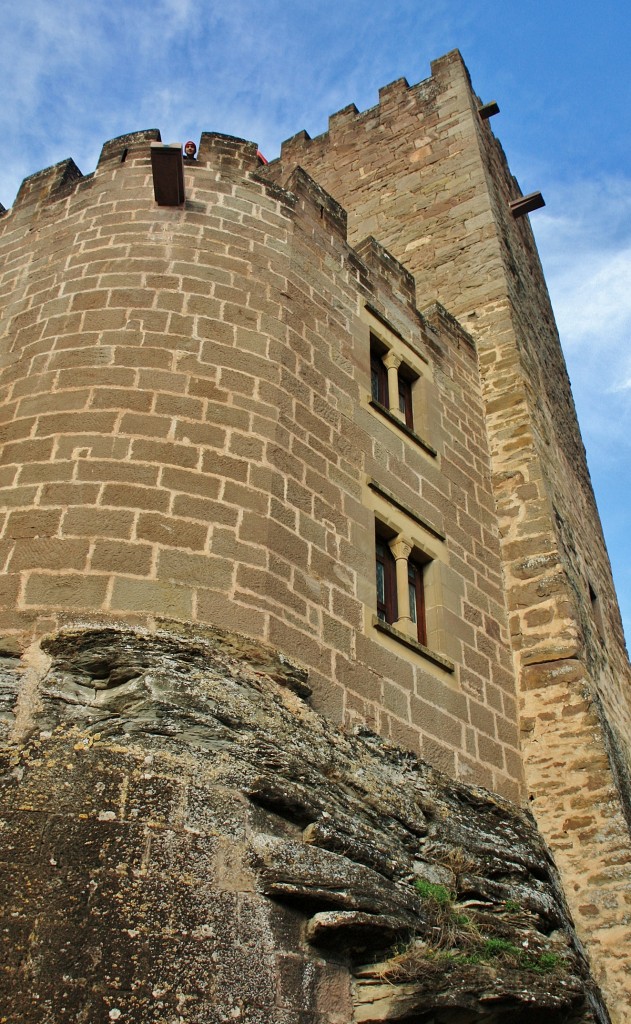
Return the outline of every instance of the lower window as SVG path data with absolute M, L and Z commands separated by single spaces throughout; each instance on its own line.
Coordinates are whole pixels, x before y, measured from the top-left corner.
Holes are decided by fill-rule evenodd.
M 376 579 L 377 601 L 377 617 L 391 625 L 398 617 L 398 608 L 396 584 L 396 564 L 388 543 L 385 539 L 377 535 L 376 540 Z
M 427 642 L 424 589 L 423 584 L 423 567 L 412 559 L 408 559 L 408 586 L 410 613 L 410 617 L 416 628 L 418 642 L 425 646 Z
M 412 636 L 420 643 L 426 646 L 427 640 L 424 585 L 424 563 L 414 557 L 412 546 L 402 536 L 389 531 L 377 522 L 375 544 L 376 578 L 376 595 L 377 615 L 380 620 L 388 624 L 397 624 L 407 635 Z M 406 569 L 397 563 L 406 561 Z

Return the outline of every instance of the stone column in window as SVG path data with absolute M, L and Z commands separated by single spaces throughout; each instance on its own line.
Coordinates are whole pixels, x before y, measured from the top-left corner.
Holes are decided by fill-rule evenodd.
M 388 376 L 388 389 L 389 411 L 398 418 L 404 420 L 405 418 L 399 409 L 399 395 L 398 370 L 402 361 L 400 357 L 390 349 L 383 358 L 383 363 L 387 370 Z
M 412 550 L 412 546 L 399 535 L 388 543 L 395 560 L 398 615 L 396 626 L 407 635 L 416 637 L 416 626 L 413 622 L 410 613 L 410 603 L 408 579 L 408 560 Z

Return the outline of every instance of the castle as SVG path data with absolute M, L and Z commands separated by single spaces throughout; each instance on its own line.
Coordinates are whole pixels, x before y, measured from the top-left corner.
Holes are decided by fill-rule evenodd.
M 341 109 L 318 139 L 299 133 L 265 166 L 254 143 L 205 132 L 194 162 L 147 130 L 106 142 L 95 173 L 83 176 L 71 159 L 25 179 L 12 209 L 0 215 L 2 390 L 2 656 L 4 959 L 0 1020 L 314 1024 L 391 1021 L 443 1024 L 626 1021 L 631 988 L 630 671 L 615 594 L 558 337 L 527 214 L 540 199 L 522 196 L 489 125 L 494 108 L 476 98 L 458 52 L 433 62 L 431 78 L 411 87 L 403 78 L 382 89 L 374 109 Z

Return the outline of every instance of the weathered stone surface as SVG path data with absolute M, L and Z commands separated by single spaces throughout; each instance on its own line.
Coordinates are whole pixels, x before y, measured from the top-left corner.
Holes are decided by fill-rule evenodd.
M 316 714 L 294 691 L 296 670 L 253 642 L 209 630 L 204 638 L 164 630 L 155 634 L 86 627 L 48 637 L 23 677 L 13 662 L 3 670 L 16 701 L 5 746 L 1 872 L 8 911 L 1 928 L 6 951 L 0 976 L 4 1020 L 37 1024 L 57 1019 L 92 1024 L 109 1020 L 169 1022 L 265 1021 L 271 1024 L 346 1024 L 350 1021 L 421 1020 L 452 1021 L 446 1012 L 470 1013 L 469 1020 L 540 1022 L 553 1007 L 575 1024 L 607 1020 L 573 934 L 549 856 L 529 816 L 484 791 L 459 784 L 367 731 L 347 735 Z M 465 959 L 491 939 L 529 950 L 531 960 L 514 964 L 503 953 L 490 964 Z

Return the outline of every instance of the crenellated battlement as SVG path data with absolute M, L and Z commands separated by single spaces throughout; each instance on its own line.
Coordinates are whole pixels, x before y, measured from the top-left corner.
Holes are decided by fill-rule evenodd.
M 403 102 L 422 105 L 432 90 L 432 84 L 456 64 L 468 81 L 468 73 L 459 51 L 454 51 L 431 64 L 431 77 L 411 86 L 404 76 L 379 89 L 379 103 L 361 113 L 353 103 L 330 115 L 328 131 L 313 138 L 303 130 L 282 143 L 280 160 L 292 162 L 312 145 L 327 142 L 330 135 L 336 137 L 352 125 L 368 126 L 373 121 L 377 126 L 383 118 L 386 123 L 392 114 L 392 110 Z M 25 177 L 11 209 L 52 201 L 68 194 L 69 187 L 92 177 L 83 175 L 72 158 Z M 235 168 L 254 173 L 261 169 L 255 143 L 217 132 L 202 132 L 196 162 L 200 166 L 219 166 Z M 148 159 L 150 143 L 162 141 L 159 129 L 145 129 L 116 137 L 104 143 L 94 174 L 115 168 L 116 164 Z M 269 167 L 270 178 L 277 161 L 271 161 Z M 0 206 L 0 214 L 6 209 Z
M 161 142 L 161 132 L 157 129 L 146 129 L 116 137 L 104 143 L 97 165 L 97 173 L 101 170 L 109 169 L 112 164 L 120 164 L 128 161 L 132 162 L 136 159 L 147 159 L 149 155 L 149 148 L 152 142 Z
M 84 178 L 81 171 L 72 159 L 68 158 L 52 166 L 35 173 L 25 178 L 18 192 L 13 209 L 18 210 L 23 207 L 44 203 L 49 200 L 53 201 L 63 195 L 67 195 L 70 190 L 76 183 Z
M 150 169 L 151 144 L 161 141 L 160 130 L 148 129 L 119 136 L 104 143 L 94 172 L 84 176 L 73 160 L 69 158 L 33 174 L 24 179 L 12 207 L 6 213 L 34 215 L 47 205 L 72 195 L 79 188 L 89 187 L 91 182 L 105 176 L 113 177 L 136 168 Z M 187 171 L 210 169 L 221 174 L 238 175 L 254 175 L 262 170 L 255 143 L 217 132 L 202 132 L 197 159 L 185 165 Z
M 281 146 L 280 160 L 288 163 L 300 161 L 300 156 L 314 148 L 343 144 L 343 134 L 349 130 L 388 129 L 394 112 L 403 107 L 422 115 L 433 100 L 444 79 L 455 74 L 469 85 L 471 81 L 459 51 L 455 50 L 431 63 L 431 76 L 411 86 L 404 76 L 379 89 L 379 103 L 361 112 L 353 102 L 329 116 L 327 131 L 312 138 L 307 131 L 302 130 L 283 142 Z M 480 101 L 472 95 L 472 105 L 477 106 Z
M 195 174 L 195 183 L 201 181 L 199 175 L 208 170 L 244 184 L 249 180 L 260 182 L 271 197 L 281 202 L 284 213 L 294 217 L 299 204 L 303 204 L 312 218 L 320 218 L 323 228 L 332 230 L 342 242 L 347 242 L 347 216 L 344 208 L 300 166 L 291 166 L 288 170 L 280 160 L 263 167 L 258 157 L 256 143 L 217 132 L 202 132 L 197 160 L 186 164 L 186 171 Z M 13 207 L 7 213 L 26 213 L 36 217 L 37 211 L 63 199 L 71 200 L 78 188 L 97 188 L 104 177 L 114 178 L 123 189 L 125 172 L 140 169 L 146 173 L 150 168 L 150 148 L 152 143 L 162 141 L 159 129 L 147 129 L 121 135 L 104 143 L 95 171 L 85 176 L 71 158 L 28 176 L 23 182 Z M 368 267 L 376 280 L 381 279 L 411 309 L 416 311 L 414 278 L 374 237 L 363 240 L 349 257 L 355 264 L 359 275 L 365 274 Z M 145 180 L 144 189 L 148 203 L 152 201 L 150 184 Z M 403 79 L 393 84 L 396 91 L 403 87 Z M 380 290 L 374 284 L 368 290 Z

